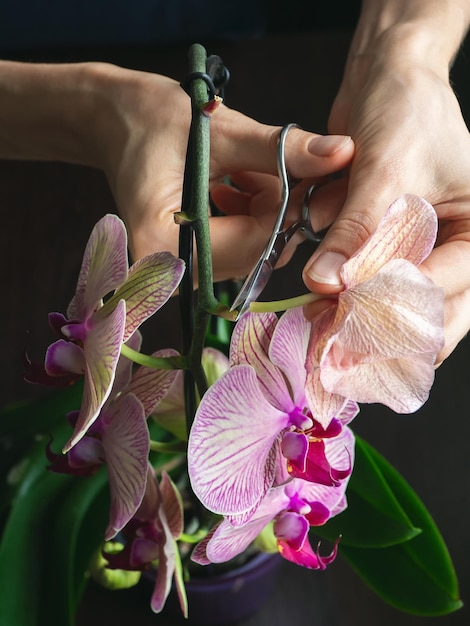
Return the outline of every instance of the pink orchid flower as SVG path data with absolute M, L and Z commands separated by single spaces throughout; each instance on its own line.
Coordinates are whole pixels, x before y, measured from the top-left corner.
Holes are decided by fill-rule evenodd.
M 184 262 L 167 252 L 156 253 L 143 258 L 128 269 L 126 229 L 122 221 L 115 215 L 107 215 L 95 225 L 86 248 L 75 294 L 67 309 L 67 317 L 57 313 L 50 314 L 51 326 L 63 337 L 50 346 L 46 354 L 45 367 L 48 374 L 53 377 L 85 374 L 85 383 L 82 404 L 73 435 L 64 448 L 64 453 L 77 444 L 96 419 L 111 390 L 121 347 L 141 324 L 168 300 L 178 285 L 184 270 Z
M 169 390 L 178 372 L 174 370 L 159 370 L 141 367 L 131 379 L 132 362 L 122 356 L 118 362 L 112 391 L 102 408 L 99 416 L 79 442 L 66 454 L 55 454 L 49 446 L 47 450 L 51 471 L 84 476 L 94 474 L 104 463 L 107 467 L 110 490 L 110 517 L 104 538 L 109 541 L 129 522 L 142 502 L 146 488 L 148 459 L 150 444 L 146 418 Z M 141 339 L 138 331 L 128 340 L 127 345 L 136 350 L 140 348 Z M 154 356 L 175 356 L 177 351 L 158 351 Z M 68 416 L 74 427 L 78 415 L 78 411 Z
M 205 507 L 218 514 L 226 516 L 234 524 L 243 524 L 253 515 L 268 491 L 275 484 L 276 476 L 285 469 L 289 472 L 289 476 L 339 488 L 352 471 L 354 438 L 346 424 L 357 414 L 356 403 L 347 403 L 329 430 L 323 430 L 317 421 L 305 394 L 306 371 L 304 366 L 310 328 L 300 309 L 293 309 L 282 316 L 279 322 L 275 314 L 246 313 L 237 324 L 233 332 L 230 350 L 231 367 L 205 394 L 198 408 L 190 435 L 188 446 L 188 468 L 193 490 Z
M 346 482 L 339 488 L 315 484 L 301 479 L 296 479 L 269 490 L 253 517 L 246 524 L 234 525 L 227 519 L 223 520 L 211 530 L 204 540 L 198 544 L 192 555 L 191 559 L 203 565 L 228 561 L 245 551 L 267 525 L 273 521 L 273 530 L 279 552 L 285 558 L 309 569 L 324 569 L 336 556 L 336 543 L 331 554 L 325 557 L 321 556 L 318 549 L 313 551 L 308 538 L 310 527 L 322 525 L 331 517 L 339 513 L 346 508 L 345 488 Z
M 164 471 L 159 485 L 153 470 L 149 464 L 145 494 L 141 504 L 134 516 L 124 528 L 122 534 L 125 543 L 122 552 L 110 554 L 104 553 L 109 569 L 120 569 L 142 571 L 149 569 L 153 564 L 157 564 L 157 577 L 151 600 L 151 609 L 157 613 L 162 610 L 171 588 L 171 582 L 174 577 L 181 608 L 184 616 L 187 617 L 187 602 L 177 541 L 183 530 L 183 508 L 180 494 L 168 475 Z
M 361 403 L 382 403 L 399 413 L 409 413 L 415 411 L 427 400 L 434 378 L 435 359 L 444 342 L 443 324 L 444 292 L 417 268 L 432 251 L 437 236 L 437 216 L 432 206 L 418 196 L 404 195 L 396 200 L 390 207 L 372 237 L 344 264 L 341 274 L 345 289 L 338 294 L 337 302 L 313 319 L 307 359 L 307 396 L 318 421 L 326 428 L 347 397 Z

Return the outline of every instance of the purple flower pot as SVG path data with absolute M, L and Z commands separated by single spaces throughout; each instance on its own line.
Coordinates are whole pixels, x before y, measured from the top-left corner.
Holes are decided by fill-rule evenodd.
M 165 615 L 172 618 L 175 624 L 183 624 L 197 626 L 220 626 L 233 623 L 248 617 L 260 609 L 268 598 L 272 590 L 283 558 L 278 554 L 259 553 L 240 567 L 211 577 L 197 578 L 193 577 L 186 585 L 188 599 L 189 615 L 188 620 L 183 619 L 176 594 L 173 589 L 167 600 L 164 611 Z

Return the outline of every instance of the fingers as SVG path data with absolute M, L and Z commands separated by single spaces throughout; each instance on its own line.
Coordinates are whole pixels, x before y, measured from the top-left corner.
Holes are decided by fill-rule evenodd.
M 224 173 L 245 170 L 277 174 L 277 146 L 280 128 L 261 124 L 256 121 L 226 107 L 221 107 L 212 118 L 211 126 L 212 154 L 217 168 Z M 344 168 L 351 160 L 354 149 L 352 139 L 346 136 L 323 136 L 293 128 L 288 134 L 286 142 L 286 165 L 291 176 L 299 179 L 326 175 Z
M 360 248 L 376 229 L 380 220 L 390 205 L 400 194 L 394 183 L 382 185 L 381 189 L 377 187 L 377 180 L 384 182 L 384 177 L 378 175 L 366 177 L 362 168 L 357 174 L 357 167 L 353 166 L 349 183 L 348 196 L 341 211 L 332 225 L 324 239 L 307 263 L 303 272 L 303 278 L 306 285 L 310 290 L 319 293 L 331 294 L 336 293 L 342 289 L 342 284 L 340 273 L 343 264 Z M 376 181 L 374 186 L 371 181 Z

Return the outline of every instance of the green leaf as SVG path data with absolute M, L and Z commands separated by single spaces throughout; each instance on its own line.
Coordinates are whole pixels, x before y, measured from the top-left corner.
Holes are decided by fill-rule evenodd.
M 354 469 L 347 488 L 348 507 L 345 511 L 331 519 L 322 527 L 315 528 L 315 533 L 333 542 L 341 534 L 341 546 L 348 546 L 364 548 L 378 548 L 390 546 L 410 540 L 421 532 L 412 522 L 385 478 L 380 466 L 371 454 L 370 450 L 360 438 L 356 438 L 356 443 Z
M 4 528 L 0 548 L 0 614 L 0 624 L 8 624 L 8 626 L 38 626 L 38 613 L 42 575 L 42 566 L 47 556 L 47 533 L 54 505 L 71 484 L 72 477 L 45 473 L 34 483 L 34 487 L 16 498 Z
M 73 624 L 76 611 L 87 581 L 86 574 L 91 556 L 103 541 L 105 528 L 109 514 L 109 503 L 106 471 L 103 469 L 93 477 L 77 477 L 55 511 L 51 511 L 51 530 L 49 540 L 48 558 L 44 565 L 44 573 L 41 593 L 39 619 L 38 624 L 47 623 L 51 626 L 64 626 Z
M 459 596 L 458 583 L 453 565 L 446 546 L 432 518 L 418 497 L 401 475 L 376 451 L 361 439 L 360 444 L 379 469 L 388 485 L 415 526 L 421 528 L 422 532 L 411 540 L 386 548 L 357 548 L 340 544 L 340 551 L 353 568 L 377 595 L 394 607 L 406 612 L 422 616 L 436 616 L 451 613 L 462 606 Z

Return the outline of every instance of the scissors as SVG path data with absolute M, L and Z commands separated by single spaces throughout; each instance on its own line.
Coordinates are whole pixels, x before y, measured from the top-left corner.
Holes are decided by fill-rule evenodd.
M 278 172 L 281 183 L 281 199 L 277 216 L 270 238 L 258 261 L 249 274 L 232 304 L 231 311 L 237 310 L 237 320 L 249 307 L 251 303 L 255 302 L 267 284 L 284 249 L 294 234 L 299 230 L 309 240 L 318 244 L 322 241 L 329 227 L 316 232 L 312 229 L 309 212 L 309 201 L 315 185 L 310 186 L 305 195 L 303 201 L 300 219 L 285 230 L 283 230 L 291 190 L 295 185 L 290 183 L 285 162 L 285 145 L 288 132 L 293 128 L 299 128 L 298 124 L 289 124 L 282 128 L 278 142 L 277 157 Z

